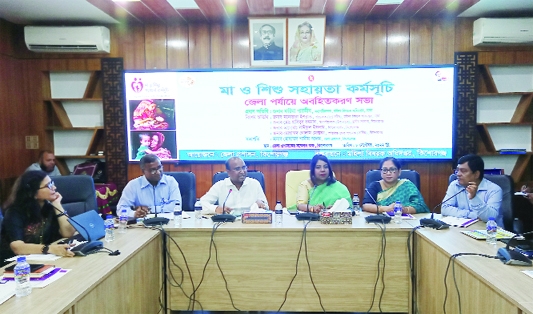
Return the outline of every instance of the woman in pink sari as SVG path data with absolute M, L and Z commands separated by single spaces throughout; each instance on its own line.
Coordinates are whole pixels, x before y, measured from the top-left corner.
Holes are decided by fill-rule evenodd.
M 153 133 L 151 142 L 150 147 L 151 152 L 156 155 L 161 159 L 170 159 L 172 158 L 171 153 L 169 150 L 163 147 L 162 146 L 165 140 L 165 135 L 159 132 L 154 132 L 156 133 Z

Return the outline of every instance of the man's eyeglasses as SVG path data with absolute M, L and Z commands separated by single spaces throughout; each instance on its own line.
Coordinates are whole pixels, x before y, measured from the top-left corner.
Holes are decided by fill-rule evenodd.
M 383 173 L 387 173 L 389 172 L 393 174 L 396 173 L 397 169 L 398 171 L 398 168 L 392 167 L 390 168 L 382 168 L 381 171 Z
M 459 173 L 464 174 L 468 173 L 469 170 L 464 168 L 458 168 L 454 170 L 454 174 L 457 175 Z
M 48 188 L 48 189 L 52 190 L 55 185 L 54 181 L 50 181 L 49 183 L 44 186 L 39 188 L 40 189 Z
M 151 175 L 152 173 L 152 175 L 157 173 L 158 172 L 162 172 L 163 169 L 161 165 L 160 166 L 154 169 L 145 169 L 145 171 L 148 171 Z
M 236 172 L 247 171 L 247 166 L 245 165 L 241 167 L 237 167 L 233 169 L 232 170 Z

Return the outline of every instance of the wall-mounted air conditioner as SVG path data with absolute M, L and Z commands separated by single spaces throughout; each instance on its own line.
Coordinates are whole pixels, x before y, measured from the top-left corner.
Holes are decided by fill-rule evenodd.
M 473 30 L 473 46 L 492 45 L 533 45 L 533 18 L 480 18 L 474 21 Z
M 60 52 L 69 53 L 110 53 L 110 33 L 108 28 L 100 26 L 27 26 L 24 29 L 25 41 L 26 45 L 30 51 L 39 52 L 52 52 L 56 53 Z

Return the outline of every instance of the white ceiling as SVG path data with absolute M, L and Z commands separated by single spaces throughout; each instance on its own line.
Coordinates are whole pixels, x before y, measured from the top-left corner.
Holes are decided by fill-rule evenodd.
M 56 24 L 60 23 L 79 24 L 113 24 L 119 22 L 85 0 L 0 0 L 0 18 L 4 19 L 13 23 L 26 25 L 37 24 Z M 533 0 L 481 0 L 462 13 L 459 17 L 480 17 L 500 15 L 503 13 L 517 13 L 533 9 Z

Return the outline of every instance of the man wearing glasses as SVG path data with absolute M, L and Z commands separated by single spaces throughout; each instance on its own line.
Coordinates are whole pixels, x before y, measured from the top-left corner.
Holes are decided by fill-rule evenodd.
M 125 187 L 117 206 L 117 216 L 122 209 L 126 209 L 129 217 L 139 218 L 144 217 L 149 213 L 154 213 L 169 212 L 173 212 L 176 201 L 181 205 L 181 196 L 178 183 L 173 177 L 163 174 L 163 170 L 160 158 L 152 154 L 147 154 L 140 159 L 140 167 L 144 175 L 130 181 Z
M 495 218 L 499 226 L 503 228 L 502 217 L 500 212 L 502 199 L 502 190 L 499 186 L 484 178 L 484 162 L 481 157 L 473 154 L 469 154 L 460 158 L 455 172 L 457 179 L 450 183 L 443 201 L 451 197 L 451 199 L 443 203 L 440 211 L 444 215 L 473 219 L 478 218 L 486 222 L 491 217 Z
M 202 214 L 215 214 L 229 213 L 234 209 L 249 209 L 255 203 L 261 208 L 268 209 L 268 204 L 260 183 L 255 179 L 247 177 L 247 167 L 242 159 L 238 157 L 232 157 L 226 161 L 226 170 L 229 177 L 223 180 L 216 182 L 204 196 L 200 199 L 202 206 Z M 218 206 L 214 204 L 218 202 Z

